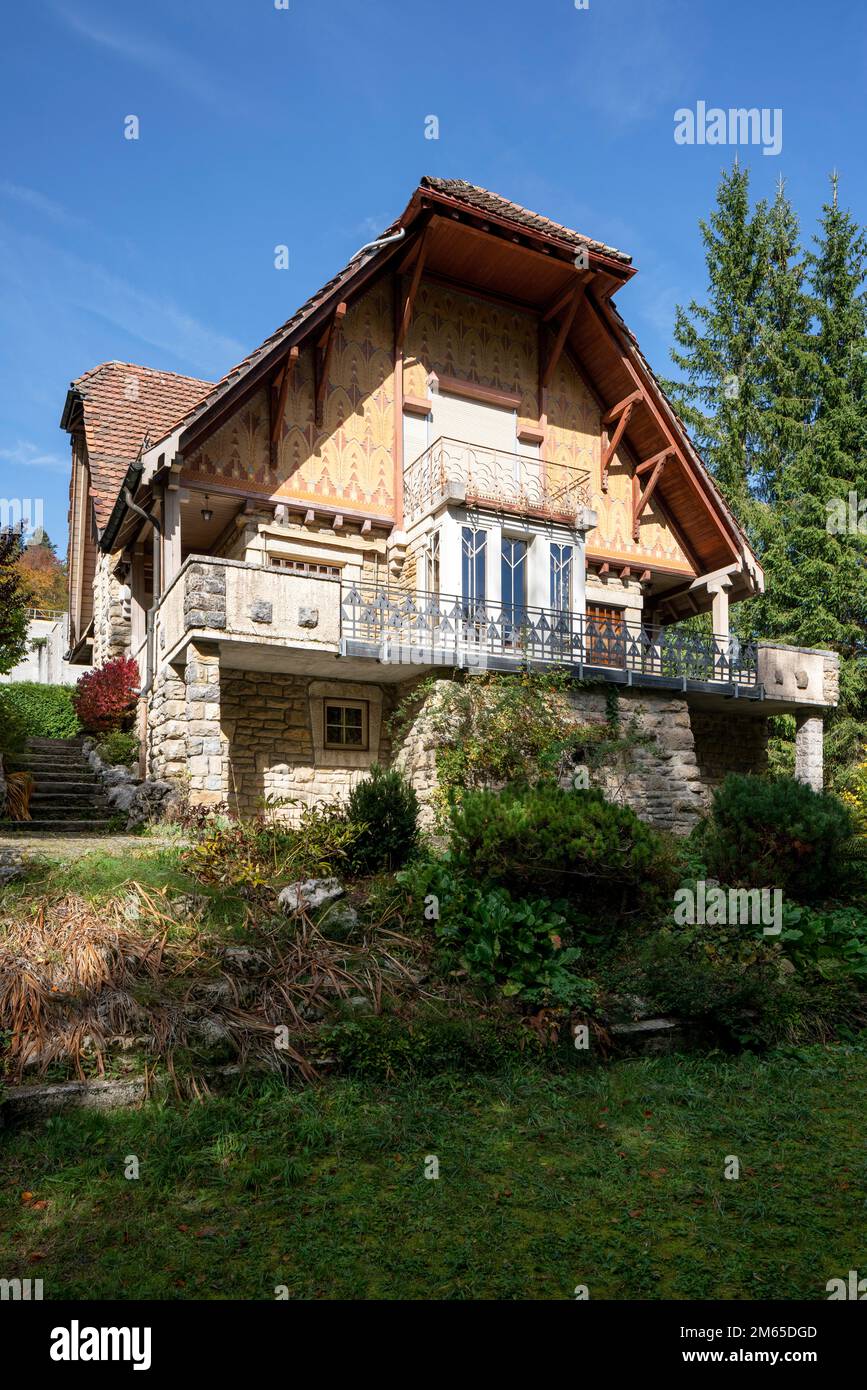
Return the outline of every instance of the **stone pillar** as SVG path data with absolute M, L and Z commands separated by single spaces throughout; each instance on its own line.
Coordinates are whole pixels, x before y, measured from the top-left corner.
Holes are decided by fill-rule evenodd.
M 795 778 L 820 792 L 823 788 L 823 717 L 813 712 L 796 713 Z
M 192 642 L 188 645 L 185 672 L 186 767 L 189 778 L 190 800 L 195 804 L 212 804 L 228 799 L 228 742 L 221 729 L 220 680 L 219 646 L 205 642 Z

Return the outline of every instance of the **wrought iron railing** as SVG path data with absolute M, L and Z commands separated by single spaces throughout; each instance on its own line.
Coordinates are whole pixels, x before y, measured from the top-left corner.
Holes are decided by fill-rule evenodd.
M 675 628 L 654 628 L 589 618 L 584 615 L 538 608 L 505 606 L 428 593 L 410 594 L 400 590 L 345 584 L 341 586 L 341 635 L 343 642 L 376 649 L 385 660 L 480 666 L 495 658 L 498 664 L 549 663 L 687 682 L 754 687 L 757 682 L 757 647 L 732 636 L 694 634 Z
M 423 514 L 440 499 L 447 498 L 524 513 L 538 514 L 572 521 L 590 500 L 590 472 L 558 462 L 547 462 L 535 457 L 497 450 L 448 438 L 441 437 L 407 466 L 404 476 L 404 507 L 407 520 L 411 522 Z

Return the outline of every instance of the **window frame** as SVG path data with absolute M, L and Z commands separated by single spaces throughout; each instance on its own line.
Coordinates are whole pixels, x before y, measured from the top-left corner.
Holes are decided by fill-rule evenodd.
M 370 746 L 369 736 L 370 722 L 369 700 L 337 697 L 333 696 L 323 696 L 322 723 L 323 750 L 358 753 L 369 752 Z M 360 710 L 362 718 L 361 726 L 362 742 L 335 741 L 329 738 L 329 723 L 328 714 L 329 708 L 336 708 L 344 711 L 349 708 Z M 345 733 L 345 721 L 341 721 L 341 729 Z

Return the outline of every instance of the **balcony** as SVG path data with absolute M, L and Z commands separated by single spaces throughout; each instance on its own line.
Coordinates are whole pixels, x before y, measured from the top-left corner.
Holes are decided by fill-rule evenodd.
M 589 472 L 559 463 L 547 463 L 538 458 L 505 452 L 448 438 L 441 437 L 406 467 L 404 478 L 404 505 L 407 524 L 411 524 L 443 503 L 449 501 L 488 507 L 525 515 L 533 515 L 574 525 L 582 509 L 590 505 Z
M 415 595 L 360 586 L 343 586 L 341 596 L 341 654 L 374 656 L 386 664 L 440 665 L 482 670 L 514 670 L 524 666 L 562 665 L 579 677 L 590 676 L 623 684 L 656 685 L 672 689 L 761 696 L 757 678 L 757 645 L 729 636 L 700 636 L 682 631 L 602 622 L 581 615 L 527 607 L 517 610 L 490 603 L 468 603 L 454 596 Z
M 521 606 L 518 610 L 490 602 L 468 604 L 458 596 L 417 593 L 201 555 L 191 555 L 148 617 L 146 636 L 133 644 L 145 685 L 167 665 L 182 665 L 189 642 L 203 642 L 219 649 L 220 662 L 226 669 L 276 671 L 334 679 L 398 683 L 417 673 L 439 667 L 505 671 L 560 665 L 577 677 L 694 692 L 704 696 L 768 700 L 774 713 L 826 707 L 837 703 L 836 660 L 834 653 L 686 633 L 676 627 L 663 629 L 594 620 L 581 615 Z

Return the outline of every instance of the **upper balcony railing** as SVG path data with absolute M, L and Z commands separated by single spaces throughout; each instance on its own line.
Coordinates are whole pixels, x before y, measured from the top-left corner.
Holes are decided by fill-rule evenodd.
M 757 686 L 757 645 L 732 636 L 691 634 L 675 628 L 655 628 L 592 619 L 583 615 L 538 608 L 506 606 L 426 593 L 414 595 L 360 585 L 341 586 L 341 636 L 345 651 L 375 653 L 384 661 L 500 669 L 513 669 L 525 663 L 552 663 L 598 671 L 603 677 L 630 682 L 633 676 L 674 686 L 696 685 L 750 687 Z
M 416 520 L 440 501 L 447 499 L 527 514 L 533 514 L 573 523 L 583 507 L 590 506 L 590 472 L 563 464 L 441 437 L 406 467 L 404 478 L 404 505 L 407 522 Z

